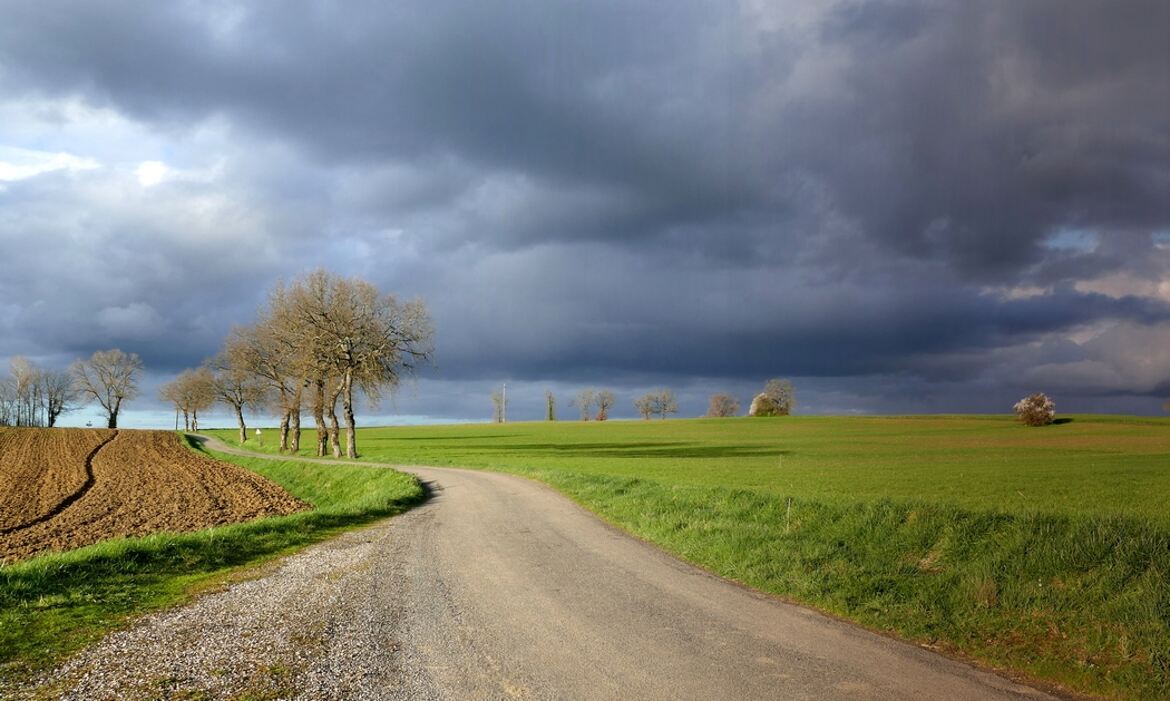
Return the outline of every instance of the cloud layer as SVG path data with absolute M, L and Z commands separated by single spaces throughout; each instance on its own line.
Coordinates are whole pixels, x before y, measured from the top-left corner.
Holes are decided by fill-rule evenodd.
M 113 344 L 142 353 L 157 380 L 212 354 L 230 325 L 247 321 L 273 281 L 322 265 L 428 301 L 438 328 L 439 367 L 400 407 L 408 413 L 453 417 L 488 416 L 487 386 L 510 379 L 539 402 L 539 388 L 606 384 L 628 393 L 659 384 L 685 391 L 684 413 L 700 413 L 707 394 L 727 387 L 747 395 L 768 376 L 794 376 L 808 411 L 1005 410 L 1018 394 L 1049 389 L 1070 409 L 1154 412 L 1170 389 L 1170 357 L 1158 350 L 1170 333 L 1170 47 L 1164 39 L 1170 12 L 1161 0 L 1057 2 L 743 2 L 537 4 L 536 2 L 318 3 L 0 3 L 0 358 L 23 353 L 51 364 Z

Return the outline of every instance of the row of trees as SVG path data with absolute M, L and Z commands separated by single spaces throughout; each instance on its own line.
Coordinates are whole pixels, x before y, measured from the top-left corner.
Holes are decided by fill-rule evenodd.
M 53 427 L 62 414 L 77 409 L 81 400 L 95 401 L 106 411 L 108 428 L 117 428 L 118 417 L 124 402 L 134 398 L 138 393 L 137 381 L 143 367 L 141 359 L 134 353 L 127 354 L 117 349 L 96 352 L 87 359 L 77 360 L 65 371 L 39 368 L 29 360 L 18 356 L 11 361 L 8 377 L 0 379 L 0 425 L 40 427 Z
M 230 407 L 236 415 L 241 443 L 248 439 L 243 410 L 268 407 L 280 417 L 279 450 L 300 450 L 302 410 L 309 410 L 316 424 L 316 455 L 342 456 L 341 435 L 344 420 L 345 456 L 357 458 L 355 406 L 360 395 L 375 403 L 433 356 L 433 330 L 427 309 L 421 300 L 401 301 L 361 278 L 336 276 L 320 269 L 288 284 L 277 284 L 252 324 L 233 328 L 220 353 L 205 362 L 203 367 L 186 371 L 162 388 L 163 397 L 187 418 L 188 428 L 197 428 L 198 414 L 218 402 Z M 338 417 L 339 402 L 343 418 Z
M 80 395 L 75 386 L 73 377 L 68 371 L 41 369 L 26 358 L 18 356 L 11 360 L 8 375 L 0 380 L 0 425 L 41 427 L 54 425 L 61 414 L 72 409 Z
M 607 421 L 616 402 L 616 396 L 613 391 L 606 389 L 585 388 L 581 390 L 570 400 L 569 405 L 578 410 L 580 420 L 585 421 L 594 420 Z M 665 417 L 678 411 L 678 406 L 672 391 L 668 389 L 658 389 L 650 392 L 634 400 L 634 407 L 644 419 L 653 416 Z M 493 422 L 503 423 L 506 412 L 506 398 L 503 392 L 493 391 L 492 395 L 493 407 Z M 557 403 L 555 395 L 550 389 L 545 394 L 545 419 L 549 421 L 557 421 Z
M 759 416 L 789 415 L 795 407 L 795 390 L 790 380 L 775 378 L 767 381 L 763 389 L 753 400 L 750 415 Z M 569 405 L 578 409 L 581 421 L 597 420 L 606 421 L 616 401 L 614 393 L 607 389 L 586 388 L 579 391 L 570 401 Z M 643 419 L 654 417 L 664 418 L 679 411 L 678 404 L 672 390 L 663 388 L 651 391 L 633 401 L 634 408 Z M 713 417 L 728 417 L 740 415 L 741 407 L 739 401 L 727 393 L 718 393 L 711 396 L 706 416 Z M 502 423 L 506 414 L 506 393 L 495 390 L 492 394 L 494 422 Z M 546 406 L 545 417 L 549 422 L 557 419 L 555 394 L 548 389 L 545 394 Z

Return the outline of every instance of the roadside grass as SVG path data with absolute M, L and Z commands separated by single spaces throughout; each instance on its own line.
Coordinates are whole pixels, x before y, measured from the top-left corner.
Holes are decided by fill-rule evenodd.
M 340 465 L 325 466 L 294 462 L 245 458 L 209 453 L 213 458 L 236 463 L 263 475 L 316 507 L 310 511 L 183 534 L 161 533 L 142 538 L 113 540 L 67 552 L 49 554 L 0 567 L 0 682 L 18 683 L 123 624 L 128 618 L 178 603 L 239 576 L 240 567 L 257 565 L 339 533 L 403 511 L 425 498 L 424 490 L 414 477 L 390 470 Z
M 717 574 L 944 651 L 1080 691 L 1117 699 L 1170 699 L 1170 420 L 1077 415 L 1071 422 L 1042 428 L 1024 428 L 1007 417 L 948 417 L 872 418 L 808 417 L 650 422 L 576 422 L 363 429 L 358 434 L 363 458 L 388 462 L 477 467 L 519 473 L 547 483 L 617 525 Z

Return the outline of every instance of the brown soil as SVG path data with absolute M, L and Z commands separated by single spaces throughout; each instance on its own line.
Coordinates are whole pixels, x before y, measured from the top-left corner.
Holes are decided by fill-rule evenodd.
M 288 514 L 310 507 L 275 484 L 240 467 L 201 456 L 186 448 L 177 435 L 166 431 L 59 429 L 7 429 L 0 431 L 0 561 L 14 561 L 47 551 L 72 549 L 114 537 L 141 536 L 160 531 L 191 531 L 268 516 Z

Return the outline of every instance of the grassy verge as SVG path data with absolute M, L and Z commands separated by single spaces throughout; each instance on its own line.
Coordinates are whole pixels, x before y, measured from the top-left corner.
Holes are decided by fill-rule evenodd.
M 60 554 L 50 554 L 0 568 L 0 681 L 23 679 L 125 623 L 127 618 L 177 603 L 226 580 L 242 566 L 254 565 L 339 533 L 403 511 L 424 498 L 424 491 L 413 477 L 389 470 L 243 458 L 214 454 L 216 458 L 245 466 L 284 486 L 292 494 L 316 506 L 310 511 L 185 534 L 157 534 L 144 538 L 114 540 Z
M 524 472 L 551 485 L 612 522 L 692 562 L 737 581 L 927 645 L 1078 690 L 1118 699 L 1170 699 L 1170 531 L 1137 519 L 1005 514 L 929 504 L 879 500 L 844 504 L 784 498 L 745 490 L 671 485 L 653 480 L 534 470 Z
M 477 467 L 523 474 L 546 482 L 613 523 L 715 573 L 902 637 L 1078 690 L 1117 699 L 1170 698 L 1170 513 L 1164 506 L 1170 490 L 1170 421 L 1129 417 L 1078 416 L 1060 425 L 1030 430 L 1005 417 L 826 417 L 595 423 L 568 422 L 363 429 L 358 442 L 368 460 Z

